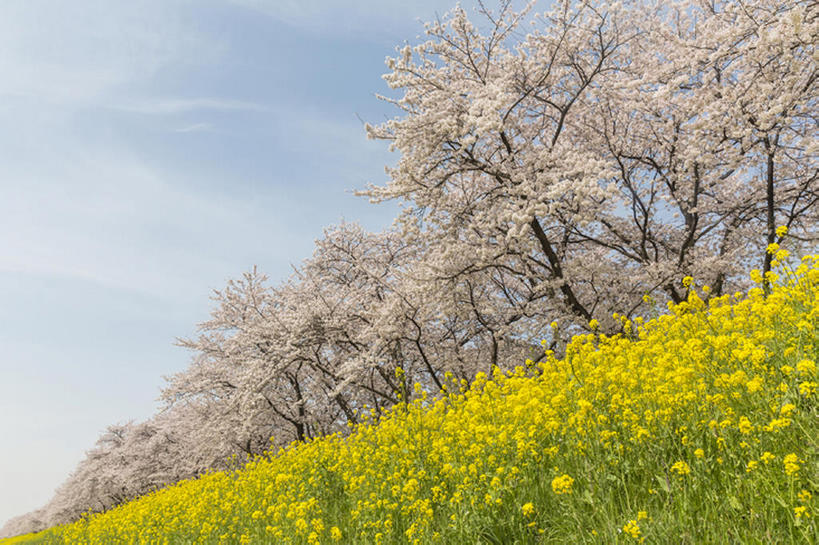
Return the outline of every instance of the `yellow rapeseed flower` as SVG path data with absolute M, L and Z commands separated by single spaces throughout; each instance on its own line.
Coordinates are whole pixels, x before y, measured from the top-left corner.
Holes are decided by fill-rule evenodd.
M 784 470 L 787 475 L 793 475 L 797 473 L 800 469 L 800 461 L 798 457 L 794 452 L 785 456 L 783 460 Z
M 636 539 L 640 539 L 641 534 L 641 530 L 636 520 L 629 520 L 626 525 L 624 525 L 622 529 L 625 534 L 632 538 Z
M 676 473 L 681 477 L 690 474 L 691 472 L 690 466 L 684 461 L 678 461 L 673 464 L 670 469 L 672 472 Z
M 572 487 L 574 480 L 572 477 L 566 474 L 553 478 L 551 485 L 553 490 L 555 494 L 570 494 L 572 491 Z
M 816 363 L 812 360 L 808 359 L 804 359 L 799 361 L 796 365 L 796 371 L 801 374 L 807 376 L 812 376 L 816 375 Z

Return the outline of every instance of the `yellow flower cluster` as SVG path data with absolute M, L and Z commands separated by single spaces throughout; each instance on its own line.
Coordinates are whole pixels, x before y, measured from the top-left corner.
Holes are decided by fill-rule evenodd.
M 551 485 L 553 490 L 555 494 L 567 494 L 571 493 L 572 489 L 572 484 L 574 483 L 574 479 L 568 475 L 564 474 L 553 479 Z
M 42 543 L 282 544 L 371 543 L 615 543 L 625 538 L 658 542 L 797 542 L 817 532 L 811 513 L 817 468 L 816 324 L 819 318 L 819 256 L 808 256 L 794 269 L 783 267 L 768 293 L 757 287 L 748 293 L 702 298 L 692 286 L 685 302 L 671 307 L 670 313 L 644 323 L 636 321 L 630 333 L 613 337 L 594 333 L 574 337 L 561 359 L 552 354 L 531 366 L 479 375 L 468 388 L 452 381 L 447 394 L 400 404 L 377 423 L 357 425 L 346 438 L 335 435 L 288 447 L 254 460 L 236 472 L 214 472 L 176 485 L 54 531 Z
M 790 476 L 795 474 L 799 471 L 800 467 L 800 461 L 797 455 L 792 453 L 785 456 L 783 460 L 784 468 L 786 474 Z
M 678 461 L 671 466 L 670 471 L 675 473 L 681 477 L 690 474 L 691 472 L 690 466 L 684 461 Z
M 627 524 L 623 528 L 623 532 L 631 538 L 639 540 L 641 542 L 643 542 L 645 538 L 641 538 L 641 530 L 636 520 L 629 520 Z

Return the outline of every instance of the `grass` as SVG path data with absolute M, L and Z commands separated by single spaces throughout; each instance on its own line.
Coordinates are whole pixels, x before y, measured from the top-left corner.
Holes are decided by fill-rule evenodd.
M 649 322 L 623 320 L 623 333 L 613 337 L 592 334 L 574 337 L 561 360 L 550 355 L 542 362 L 528 361 L 511 372 L 479 377 L 469 386 L 452 382 L 442 396 L 429 398 L 421 391 L 411 403 L 401 404 L 379 421 L 356 426 L 347 437 L 335 435 L 288 447 L 254 460 L 234 472 L 213 472 L 148 495 L 101 514 L 36 535 L 0 540 L 0 544 L 227 543 L 359 544 L 430 543 L 529 544 L 574 543 L 816 543 L 818 478 L 816 357 L 819 280 L 819 256 L 808 256 L 796 267 L 781 266 L 765 280 L 773 284 L 767 296 L 759 286 L 746 293 L 707 299 L 707 288 L 690 290 L 688 300 Z

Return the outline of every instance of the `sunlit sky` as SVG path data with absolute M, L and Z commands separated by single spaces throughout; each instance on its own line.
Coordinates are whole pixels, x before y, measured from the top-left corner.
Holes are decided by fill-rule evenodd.
M 385 181 L 384 166 L 395 161 L 384 142 L 367 141 L 360 119 L 377 123 L 397 113 L 373 94 L 389 92 L 381 78 L 385 57 L 406 40 L 415 43 L 425 21 L 452 8 L 454 0 L 389 1 L 381 0 L 201 0 L 75 1 L 3 0 L 0 9 L 0 378 L 0 522 L 43 505 L 109 423 L 147 419 L 154 411 L 163 376 L 185 368 L 191 354 L 173 345 L 175 338 L 193 335 L 196 324 L 208 318 L 211 292 L 256 264 L 276 284 L 310 253 L 323 228 L 344 219 L 377 231 L 390 223 L 397 207 L 370 204 L 349 190 Z

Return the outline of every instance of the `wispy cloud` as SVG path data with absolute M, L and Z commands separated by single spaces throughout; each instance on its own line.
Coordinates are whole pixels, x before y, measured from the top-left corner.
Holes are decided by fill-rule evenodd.
M 243 111 L 270 112 L 269 108 L 261 104 L 239 100 L 202 97 L 204 98 L 164 98 L 144 99 L 127 102 L 116 103 L 109 106 L 113 109 L 142 114 L 155 114 L 160 115 L 186 113 L 203 110 L 224 111 Z
M 146 293 L 167 293 L 167 286 L 180 280 L 176 272 L 190 265 L 196 270 L 205 270 L 219 264 L 206 253 L 200 255 L 196 246 L 199 237 L 220 240 L 228 230 L 241 226 L 240 218 L 249 212 L 243 204 L 224 197 L 217 202 L 205 196 L 172 185 L 165 174 L 146 164 L 133 154 L 114 146 L 98 147 L 85 152 L 81 147 L 67 146 L 51 159 L 54 163 L 41 165 L 26 164 L 10 165 L 5 169 L 4 178 L 15 182 L 18 187 L 0 202 L 0 246 L 4 247 L 0 260 L 0 271 L 75 278 L 108 286 Z
M 179 128 L 174 130 L 174 132 L 181 133 L 206 132 L 210 132 L 213 130 L 213 126 L 209 123 L 197 123 Z
M 186 4 L 178 0 L 146 0 L 136 3 L 126 2 L 112 3 L 104 0 L 58 3 L 42 0 L 3 0 L 0 10 L 0 96 L 14 96 L 58 104 L 90 102 L 127 84 L 152 77 L 162 68 L 184 59 L 207 63 L 223 53 L 222 45 L 211 36 L 208 41 L 195 26 L 186 21 Z
M 319 0 L 227 0 L 232 4 L 256 11 L 276 19 L 286 24 L 309 30 L 325 32 L 348 32 L 352 30 L 367 31 L 371 33 L 379 33 L 384 31 L 386 27 L 420 28 L 415 24 L 416 20 L 426 21 L 452 8 L 456 3 L 452 0 L 416 0 L 412 2 L 391 2 L 388 9 L 384 9 L 385 4 L 384 0 L 348 0 L 344 2 L 331 2 Z

